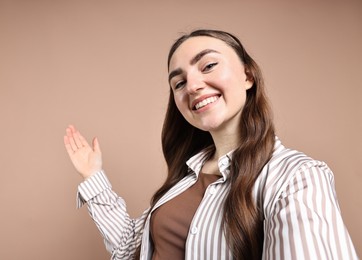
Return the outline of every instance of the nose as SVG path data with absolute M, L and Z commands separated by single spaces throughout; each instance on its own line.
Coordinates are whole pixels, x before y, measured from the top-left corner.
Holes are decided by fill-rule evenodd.
M 188 93 L 190 94 L 194 94 L 201 90 L 205 87 L 205 84 L 201 76 L 199 75 L 190 75 L 187 77 L 187 81 L 186 88 Z

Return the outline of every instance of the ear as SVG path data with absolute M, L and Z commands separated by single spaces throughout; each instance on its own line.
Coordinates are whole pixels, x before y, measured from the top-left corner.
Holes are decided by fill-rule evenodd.
M 246 77 L 244 86 L 246 90 L 250 89 L 254 84 L 254 79 L 251 72 L 250 73 L 249 69 L 245 68 L 245 73 Z

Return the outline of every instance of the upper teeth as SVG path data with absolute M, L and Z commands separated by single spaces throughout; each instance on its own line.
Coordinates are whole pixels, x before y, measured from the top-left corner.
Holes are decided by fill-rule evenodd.
M 214 96 L 212 97 L 207 98 L 200 102 L 195 105 L 195 108 L 198 109 L 203 107 L 207 105 L 208 104 L 215 102 L 218 98 L 219 97 Z

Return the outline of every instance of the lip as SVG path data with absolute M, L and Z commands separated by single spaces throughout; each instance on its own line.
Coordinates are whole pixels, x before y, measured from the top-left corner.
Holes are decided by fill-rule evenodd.
M 217 93 L 211 93 L 213 94 L 209 94 L 203 95 L 196 99 L 191 103 L 191 110 L 195 110 L 195 108 L 196 104 L 208 98 L 216 96 L 214 97 L 220 97 L 221 95 Z

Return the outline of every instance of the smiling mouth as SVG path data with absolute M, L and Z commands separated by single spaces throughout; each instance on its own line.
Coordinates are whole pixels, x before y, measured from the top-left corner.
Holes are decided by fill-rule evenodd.
M 219 99 L 219 96 L 214 96 L 207 98 L 195 104 L 195 107 L 194 105 L 193 110 L 198 110 L 204 107 L 209 104 L 213 103 Z

